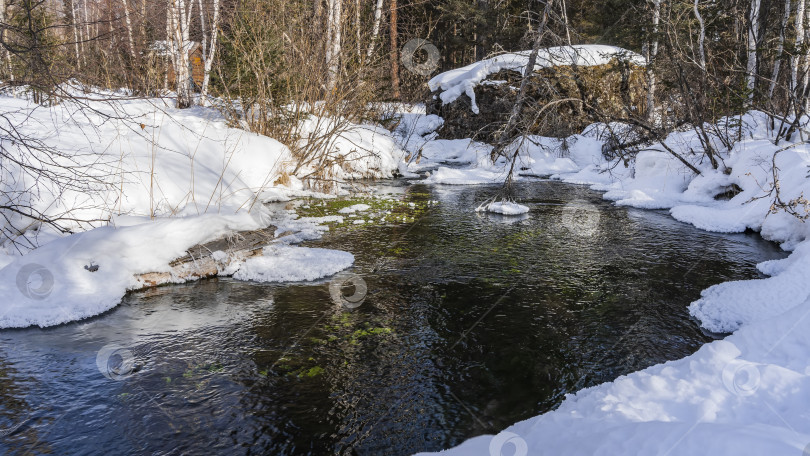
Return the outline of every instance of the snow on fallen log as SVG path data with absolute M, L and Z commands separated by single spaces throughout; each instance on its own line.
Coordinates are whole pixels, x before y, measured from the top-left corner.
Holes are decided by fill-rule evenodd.
M 577 133 L 605 115 L 626 116 L 626 109 L 641 113 L 646 109 L 645 100 L 646 90 L 643 58 L 639 55 L 618 47 L 598 45 L 582 45 L 541 49 L 532 75 L 528 81 L 523 118 L 534 120 L 525 124 L 526 132 L 535 135 L 562 137 Z M 495 142 L 516 103 L 524 69 L 528 63 L 529 51 L 504 54 L 437 75 L 428 83 L 432 93 L 426 101 L 426 113 L 438 115 L 445 121 L 438 134 L 443 138 L 454 139 L 471 138 L 486 142 Z
M 152 272 L 136 275 L 136 279 L 141 286 L 131 289 L 136 290 L 149 288 L 165 284 L 183 282 L 217 276 L 230 265 L 236 262 L 243 262 L 250 258 L 262 255 L 264 247 L 273 242 L 275 227 L 271 226 L 258 230 L 235 232 L 203 244 L 198 244 L 188 249 L 185 255 L 172 261 L 169 265 L 170 271 Z
M 461 68 L 442 73 L 432 78 L 428 83 L 431 92 L 440 91 L 439 96 L 443 104 L 450 104 L 463 94 L 467 94 L 473 101 L 473 111 L 477 112 L 473 90 L 477 86 L 489 76 L 504 70 L 511 70 L 522 74 L 528 62 L 530 51 L 522 51 L 515 53 L 508 53 L 474 63 Z M 559 66 L 578 66 L 583 67 L 605 65 L 616 59 L 624 60 L 641 67 L 646 64 L 642 56 L 631 51 L 619 47 L 604 45 L 576 45 L 552 47 L 541 49 L 538 54 L 535 70 Z

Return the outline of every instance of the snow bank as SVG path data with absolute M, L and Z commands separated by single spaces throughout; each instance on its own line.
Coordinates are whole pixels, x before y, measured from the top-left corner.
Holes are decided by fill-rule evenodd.
M 553 176 L 568 182 L 589 184 L 619 205 L 669 209 L 673 217 L 704 229 L 720 232 L 740 232 L 750 229 L 794 252 L 786 259 L 760 263 L 757 268 L 770 278 L 722 283 L 705 290 L 689 309 L 703 327 L 716 332 L 735 332 L 724 340 L 713 342 L 686 358 L 661 364 L 567 396 L 558 409 L 516 424 L 497 435 L 475 437 L 441 455 L 495 454 L 559 454 L 574 455 L 613 454 L 726 455 L 751 454 L 810 454 L 810 354 L 810 230 L 807 223 L 783 211 L 772 211 L 773 156 L 779 173 L 781 199 L 786 202 L 810 194 L 810 146 L 799 141 L 774 143 L 774 134 L 765 115 L 754 111 L 740 118 L 720 120 L 720 130 L 733 121 L 743 123 L 742 139 L 727 152 L 709 127 L 710 138 L 725 167 L 715 171 L 703 156 L 691 153 L 703 149 L 694 131 L 675 132 L 665 139 L 665 144 L 702 173 L 698 176 L 660 144 L 653 144 L 627 164 L 617 160 L 608 162 L 600 156 L 602 141 L 596 127 L 587 131 L 573 144 L 568 144 L 566 157 L 550 138 L 536 138 L 513 147 L 521 147 L 517 166 L 525 173 L 561 169 Z M 475 180 L 482 173 L 479 161 L 451 170 L 454 181 Z M 714 198 L 734 186 L 741 191 L 727 201 Z M 489 173 L 502 172 L 509 162 L 486 165 Z M 451 178 L 447 170 L 437 175 Z
M 15 259 L 0 271 L 0 328 L 37 326 L 45 327 L 79 320 L 97 315 L 117 306 L 128 290 L 143 287 L 135 276 L 151 272 L 171 272 L 170 262 L 186 254 L 187 249 L 238 231 L 256 230 L 275 223 L 278 233 L 288 232 L 263 250 L 263 255 L 242 261 L 234 259 L 228 264 L 225 252 L 214 252 L 213 259 L 224 263 L 219 271 L 220 275 L 233 275 L 236 279 L 266 282 L 309 281 L 332 275 L 351 266 L 355 260 L 351 253 L 332 250 L 297 247 L 290 244 L 319 238 L 329 228 L 321 224 L 334 218 L 298 218 L 284 210 L 280 215 L 257 210 L 228 216 L 213 214 L 157 220 L 123 227 L 103 227 L 55 240 Z M 175 277 L 177 283 L 185 281 Z
M 806 406 L 810 398 L 810 372 L 807 355 L 810 350 L 810 319 L 805 318 L 808 309 L 796 310 L 777 320 L 767 320 L 745 328 L 724 340 L 705 345 L 696 353 L 682 360 L 667 362 L 567 396 L 557 410 L 514 424 L 494 437 L 486 435 L 473 438 L 455 448 L 438 453 L 444 455 L 512 454 L 527 455 L 685 455 L 706 454 L 736 456 L 743 454 L 801 455 L 810 443 L 810 414 Z M 784 333 L 791 336 L 790 341 L 779 340 Z M 515 446 L 526 451 L 513 453 Z
M 263 201 L 284 201 L 296 196 L 328 197 L 304 190 L 302 181 L 292 174 L 294 158 L 288 148 L 276 140 L 229 127 L 217 110 L 198 107 L 179 111 L 160 99 L 110 100 L 113 94 L 83 95 L 81 103 L 68 101 L 52 107 L 39 106 L 25 99 L 0 95 L 2 130 L 16 130 L 38 148 L 24 149 L 18 143 L 5 140 L 2 146 L 11 159 L 0 158 L 0 205 L 19 204 L 32 207 L 49 217 L 64 217 L 97 222 L 66 222 L 64 226 L 77 234 L 67 236 L 17 213 L 4 211 L 0 223 L 3 233 L 23 241 L 18 252 L 0 237 L 0 327 L 50 326 L 97 315 L 116 306 L 127 290 L 140 287 L 134 276 L 150 272 L 170 272 L 168 264 L 189 248 L 235 231 L 259 229 L 273 223 L 291 233 L 277 241 L 286 244 L 317 238 L 326 229 L 316 220 L 269 219 Z M 346 123 L 327 145 L 312 146 L 331 148 L 329 153 L 339 164 L 331 176 L 338 181 L 363 177 L 390 177 L 399 167 L 402 152 L 388 132 L 378 127 Z M 243 264 L 229 264 L 220 272 L 254 280 L 310 280 L 330 275 L 353 264 L 350 253 L 276 246 Z M 44 180 L 20 164 L 67 175 L 68 188 Z M 302 126 L 314 134 L 301 142 L 316 141 L 318 129 L 331 124 L 309 120 Z M 55 165 L 71 165 L 74 175 Z M 299 176 L 306 176 L 313 169 L 302 167 Z
M 184 255 L 186 250 L 196 244 L 203 243 L 237 230 L 251 230 L 264 227 L 267 223 L 261 217 L 243 213 L 229 216 L 212 214 L 183 218 L 166 219 L 123 228 L 103 227 L 55 240 L 15 259 L 0 271 L 0 328 L 56 325 L 97 315 L 117 306 L 128 289 L 140 287 L 134 275 L 152 272 L 170 272 L 169 262 Z M 95 272 L 88 271 L 93 266 L 99 267 Z
M 18 143 L 4 142 L 3 147 L 15 160 L 3 160 L 0 167 L 0 195 L 8 196 L 19 204 L 30 205 L 47 216 L 60 216 L 82 220 L 99 220 L 94 223 L 65 222 L 65 227 L 73 231 L 83 231 L 121 214 L 139 217 L 159 217 L 213 213 L 229 214 L 250 208 L 263 201 L 286 200 L 304 193 L 302 180 L 315 171 L 316 164 L 302 167 L 292 176 L 296 159 L 287 147 L 274 139 L 231 127 L 217 110 L 199 107 L 177 110 L 161 99 L 109 100 L 102 94 L 80 103 L 67 101 L 52 107 L 39 106 L 26 99 L 0 95 L 0 106 L 4 112 L 0 127 L 6 130 L 18 129 L 20 135 L 41 142 L 40 146 L 65 155 L 56 162 L 72 165 L 78 174 L 70 178 L 73 188 L 61 188 L 25 170 L 19 162 L 66 174 L 49 164 L 52 154 L 20 147 Z M 387 130 L 373 125 L 358 125 L 336 119 L 311 116 L 300 125 L 304 136 L 298 146 L 326 150 L 333 163 L 326 173 L 337 182 L 361 178 L 386 178 L 398 171 L 405 153 Z M 38 228 L 36 221 L 9 211 L 0 224 L 5 231 L 16 233 Z M 36 233 L 39 245 L 53 239 L 44 233 Z M 325 135 L 335 129 L 336 133 L 324 142 Z
M 508 53 L 480 61 L 467 66 L 442 73 L 432 78 L 428 83 L 429 87 L 432 92 L 440 91 L 438 95 L 444 104 L 448 104 L 454 101 L 463 94 L 467 94 L 472 101 L 472 110 L 478 115 L 478 109 L 475 100 L 474 88 L 491 75 L 503 70 L 510 70 L 523 73 L 529 59 L 530 51 L 524 51 L 516 53 Z M 640 55 L 628 50 L 617 47 L 604 45 L 577 45 L 552 47 L 539 50 L 535 67 L 537 69 L 559 66 L 594 66 L 607 64 L 614 59 L 626 60 L 640 66 L 645 65 L 645 59 Z
M 16 195 L 48 216 L 63 214 L 77 218 L 106 220 L 116 213 L 143 216 L 162 216 L 216 212 L 232 213 L 234 208 L 251 206 L 258 191 L 271 187 L 292 159 L 289 149 L 274 139 L 227 127 L 224 120 L 215 110 L 201 108 L 179 110 L 166 106 L 159 100 L 138 100 L 118 102 L 95 101 L 88 103 L 93 112 L 70 102 L 52 107 L 37 106 L 25 100 L 0 95 L 0 105 L 10 113 L 2 122 L 18 126 L 21 134 L 42 141 L 44 145 L 72 157 L 82 166 L 95 165 L 91 175 L 105 178 L 109 185 L 94 183 L 89 188 L 69 189 L 65 192 L 45 182 L 39 181 L 41 191 L 25 194 L 32 184 L 33 177 L 18 166 L 3 166 L 0 194 Z M 45 162 L 44 154 L 4 143 L 12 154 L 29 157 L 33 154 Z M 17 229 L 29 226 L 32 222 L 17 214 L 11 222 Z M 67 227 L 81 229 L 78 225 Z
M 467 139 L 456 140 L 431 140 L 421 147 L 420 162 L 411 161 L 406 169 L 413 173 L 428 171 L 424 183 L 459 185 L 502 183 L 508 174 L 510 161 L 500 157 L 494 164 L 490 158 L 492 146 Z M 580 135 L 574 135 L 565 139 L 549 138 L 531 135 L 518 138 L 505 148 L 505 153 L 510 156 L 514 156 L 517 150 L 517 161 L 515 165 L 515 181 L 530 178 L 571 174 L 590 166 L 604 163 L 601 154 L 601 141 Z
M 315 144 L 318 149 L 326 151 L 327 161 L 320 160 L 303 167 L 298 172 L 298 176 L 307 176 L 311 174 L 317 174 L 341 181 L 368 178 L 388 178 L 398 171 L 405 153 L 388 130 L 375 125 L 367 124 L 359 125 L 348 122 L 343 119 L 314 116 L 310 116 L 302 122 L 299 145 L 302 149 L 306 149 L 308 143 Z

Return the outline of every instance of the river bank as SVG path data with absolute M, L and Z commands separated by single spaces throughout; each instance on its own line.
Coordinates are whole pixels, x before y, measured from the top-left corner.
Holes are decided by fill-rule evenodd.
M 495 436 L 479 436 L 447 452 L 462 454 L 473 452 L 497 454 L 508 444 L 528 454 L 627 454 L 644 447 L 646 453 L 681 454 L 710 451 L 723 455 L 753 450 L 787 454 L 803 450 L 810 441 L 810 420 L 802 406 L 810 392 L 810 328 L 807 277 L 810 266 L 807 225 L 793 215 L 773 209 L 773 164 L 777 165 L 782 200 L 799 202 L 808 188 L 806 176 L 810 153 L 803 142 L 773 144 L 768 117 L 754 112 L 733 121 L 743 129 L 734 148 L 721 156 L 725 167 L 715 170 L 701 158 L 699 138 L 689 130 L 671 134 L 666 146 L 680 153 L 702 174 L 696 177 L 685 165 L 653 144 L 629 163 L 602 158 L 603 126 L 597 125 L 566 139 L 531 137 L 511 147 L 521 149 L 518 180 L 527 182 L 544 175 L 569 183 L 589 185 L 619 206 L 668 210 L 673 218 L 720 234 L 752 230 L 794 252 L 788 258 L 761 262 L 757 269 L 771 278 L 720 283 L 707 289 L 689 305 L 689 312 L 709 331 L 735 334 L 703 346 L 697 353 L 645 369 L 569 395 L 557 409 L 519 423 Z M 249 154 L 241 166 L 210 172 L 210 187 L 192 199 L 180 191 L 165 200 L 163 218 L 156 221 L 130 214 L 138 209 L 154 217 L 154 199 L 141 182 L 129 191 L 141 201 L 122 217 L 112 218 L 117 227 L 100 227 L 65 237 L 39 228 L 23 230 L 38 239 L 39 247 L 21 256 L 6 247 L 0 279 L 4 326 L 54 325 L 91 317 L 118 306 L 136 274 L 165 268 L 189 247 L 238 230 L 261 229 L 272 222 L 294 250 L 293 244 L 317 239 L 339 216 L 344 223 L 349 214 L 306 218 L 290 213 L 272 220 L 262 204 L 248 205 L 253 211 L 235 211 L 247 201 L 268 202 L 316 195 L 292 184 L 267 186 L 283 173 L 273 168 L 285 151 L 273 144 L 279 154 L 267 156 L 263 147 L 244 148 L 274 166 L 259 169 Z M 373 128 L 386 156 L 365 166 L 377 170 L 378 163 L 393 163 L 385 173 L 399 172 L 411 180 L 435 185 L 439 196 L 443 185 L 495 184 L 505 178 L 508 162 L 489 163 L 490 146 L 468 140 L 436 140 L 434 132 L 442 120 L 411 109 L 402 111 L 400 124 L 390 135 Z M 598 237 L 600 221 L 590 204 L 576 203 L 552 222 L 571 229 L 560 233 L 560 241 L 608 249 L 614 259 L 622 245 Z M 240 187 L 235 199 L 221 199 L 213 213 L 199 213 L 199 201 L 218 193 L 223 172 L 242 178 L 242 168 L 256 170 L 251 184 Z M 271 250 L 246 278 L 261 280 L 272 269 L 285 269 L 284 256 Z M 303 281 L 326 277 L 353 264 L 355 257 L 333 250 L 336 261 L 316 275 L 301 275 Z M 225 142 L 209 147 L 210 170 L 230 154 Z M 727 253 L 704 249 L 688 271 L 703 271 L 702 262 Z M 184 175 L 193 147 L 166 168 Z M 472 185 L 471 196 L 461 198 L 472 212 L 483 200 Z M 501 218 L 507 224 L 525 224 L 525 216 Z M 289 264 L 309 265 L 306 254 Z M 715 199 L 736 187 L 730 200 Z M 152 154 L 142 154 L 140 164 L 152 162 Z M 116 130 L 105 141 L 112 142 L 122 133 Z M 109 208 L 109 201 L 89 205 Z M 518 262 L 506 270 L 522 271 Z M 475 433 L 494 431 L 485 425 Z M 256 136 L 251 141 L 273 141 Z M 475 318 L 488 316 L 485 308 Z M 470 414 L 461 407 L 455 414 Z M 396 155 L 405 161 L 389 160 Z

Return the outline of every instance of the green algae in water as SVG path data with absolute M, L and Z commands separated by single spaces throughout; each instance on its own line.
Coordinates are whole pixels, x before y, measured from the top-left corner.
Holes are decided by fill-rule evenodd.
M 392 197 L 357 197 L 317 200 L 309 199 L 295 209 L 297 214 L 302 217 L 314 217 L 337 216 L 344 217 L 342 222 L 333 221 L 325 223 L 333 229 L 338 228 L 353 230 L 371 226 L 405 224 L 414 222 L 424 215 L 436 202 L 432 200 L 422 198 L 417 194 L 407 194 L 405 199 L 399 199 Z M 341 210 L 360 204 L 368 205 L 368 209 L 351 213 L 340 213 Z

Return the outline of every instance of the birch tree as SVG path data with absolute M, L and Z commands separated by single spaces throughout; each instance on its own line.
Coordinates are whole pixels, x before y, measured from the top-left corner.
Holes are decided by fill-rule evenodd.
M 3 56 L 8 78 L 10 82 L 14 82 L 14 75 L 12 70 L 11 59 L 11 55 L 6 46 L 5 37 L 5 27 L 0 27 L 0 47 L 2 47 Z M 6 0 L 0 0 L 0 24 L 6 24 Z
M 134 62 L 135 58 L 136 58 L 131 19 L 128 5 L 127 0 L 121 0 L 123 6 L 125 21 L 125 26 L 127 33 L 130 56 Z
M 567 45 L 571 46 L 572 44 L 568 17 L 567 12 L 567 8 L 565 0 L 561 0 L 561 10 L 563 23 L 565 30 L 566 37 L 566 41 Z
M 759 24 L 761 0 L 751 0 L 748 25 L 747 55 L 746 76 L 747 104 L 748 108 L 752 105 L 754 96 L 754 91 L 756 83 L 757 59 L 758 59 L 757 46 L 759 39 Z
M 384 0 L 377 0 L 374 11 L 374 20 L 373 24 L 372 33 L 369 44 L 367 52 L 367 57 L 369 58 L 372 56 L 375 49 L 375 45 L 379 35 L 382 13 L 383 4 Z
M 699 8 L 699 0 L 694 0 L 694 4 L 693 7 L 695 16 L 698 21 L 699 27 L 698 49 L 699 55 L 699 64 L 701 69 L 705 74 L 706 68 L 705 45 L 705 23 L 700 13 Z M 788 2 L 791 0 L 787 0 Z
M 220 12 L 220 5 L 219 0 L 212 0 L 212 15 L 210 32 L 207 31 L 207 22 L 203 0 L 199 0 L 199 4 L 202 38 L 202 53 L 204 61 L 204 72 L 200 98 L 200 104 L 204 105 L 206 100 L 210 79 L 210 75 L 217 47 Z M 210 35 L 210 47 L 208 42 Z
M 170 55 L 173 61 L 175 76 L 175 84 L 177 95 L 177 107 L 182 109 L 192 106 L 192 90 L 189 71 L 189 62 L 188 53 L 190 41 L 189 36 L 189 28 L 192 10 L 192 5 L 185 0 L 168 0 L 168 21 L 167 30 L 171 33 L 168 38 Z
M 790 88 L 798 99 L 800 93 L 798 85 L 799 68 L 801 65 L 801 54 L 799 53 L 803 46 L 805 32 L 804 27 L 805 4 L 805 0 L 798 0 L 795 18 L 795 30 L 796 34 L 795 43 L 796 52 L 792 55 L 790 64 L 791 68 L 791 84 Z
M 327 76 L 327 90 L 329 94 L 333 93 L 336 88 L 338 79 L 340 74 L 340 57 L 342 45 L 342 37 L 341 33 L 342 19 L 342 0 L 328 0 L 327 25 L 327 41 L 326 54 Z
M 76 13 L 75 0 L 65 0 L 65 5 L 64 3 L 66 19 L 71 29 L 73 37 L 73 43 L 75 63 L 78 69 L 81 70 L 81 64 L 79 48 L 79 39 L 76 21 Z M 2 13 L 0 13 L 0 22 L 2 22 Z
M 810 8 L 805 8 L 804 26 L 803 29 L 804 32 L 803 45 L 799 52 L 804 51 L 804 56 L 802 68 L 802 81 L 796 85 L 797 99 L 801 101 L 803 105 L 804 111 L 808 111 L 808 100 L 806 92 L 810 81 L 810 45 L 810 26 Z
M 780 26 L 778 42 L 775 61 L 768 92 L 768 97 L 772 99 L 776 87 L 778 78 L 780 73 L 780 69 L 784 54 L 784 45 L 786 34 L 787 25 L 790 19 L 791 7 L 791 0 L 785 0 L 784 9 L 784 14 Z

